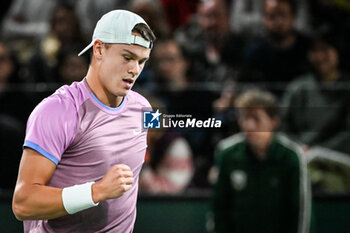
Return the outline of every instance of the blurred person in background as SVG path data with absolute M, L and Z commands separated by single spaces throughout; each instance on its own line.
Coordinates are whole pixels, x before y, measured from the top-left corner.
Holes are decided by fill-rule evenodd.
M 261 36 L 263 32 L 263 11 L 262 13 L 263 5 L 265 0 L 234 0 L 231 9 L 231 28 L 238 33 L 248 34 L 246 35 L 249 37 Z M 305 32 L 310 30 L 309 7 L 308 2 L 303 0 L 296 0 L 297 7 L 296 11 L 295 22 L 295 27 L 299 30 Z
M 297 6 L 293 0 L 264 0 L 263 9 L 263 20 L 266 33 L 263 37 L 258 39 L 249 46 L 246 51 L 244 69 L 244 75 L 240 78 L 242 82 L 249 81 L 262 82 L 266 84 L 266 88 L 270 88 L 276 95 L 281 95 L 286 85 L 297 76 L 306 72 L 308 68 L 307 57 L 307 50 L 310 43 L 309 38 L 303 35 L 295 29 L 294 24 Z
M 90 62 L 89 56 L 88 54 L 84 54 L 80 56 L 76 55 L 81 51 L 77 48 L 68 48 L 63 51 L 62 50 L 58 56 L 57 72 L 55 72 L 58 76 L 56 80 L 61 84 L 65 84 L 70 85 L 72 82 L 77 81 L 81 81 L 82 79 L 85 75 L 87 73 Z
M 167 193 L 177 193 L 185 191 L 189 186 L 192 180 L 194 172 L 193 157 L 191 149 L 186 139 L 182 137 L 179 133 L 174 130 L 164 129 L 159 130 L 157 129 L 150 129 L 147 136 L 148 146 L 146 156 L 146 163 L 144 166 L 140 175 L 140 191 L 142 192 L 162 194 Z
M 162 88 L 177 90 L 181 90 L 186 88 L 189 84 L 190 78 L 188 75 L 189 64 L 179 44 L 173 39 L 169 38 L 170 39 L 158 40 L 153 50 L 153 54 L 151 62 L 153 70 L 154 76 L 155 85 Z
M 61 4 L 55 8 L 51 16 L 51 24 L 49 33 L 45 36 L 38 46 L 33 56 L 28 65 L 29 73 L 28 82 L 57 82 L 55 73 L 58 62 L 58 57 L 61 51 L 67 50 L 72 47 L 78 47 L 80 50 L 85 42 L 82 35 L 80 25 L 74 9 L 70 4 Z
M 155 33 L 159 39 L 166 38 L 170 35 L 170 31 L 166 21 L 164 13 L 158 1 L 148 0 L 134 0 L 130 2 L 130 10 L 135 13 L 139 15 L 147 21 L 150 27 Z M 139 77 L 135 88 L 141 87 L 142 88 L 148 88 L 152 83 L 152 71 L 149 63 L 147 63 L 142 73 Z
M 75 11 L 79 20 L 83 34 L 86 40 L 90 40 L 92 34 L 95 26 L 97 22 L 103 15 L 111 10 L 116 9 L 128 9 L 129 5 L 130 5 L 130 1 L 122 0 L 74 0 Z
M 153 49 L 151 63 L 152 69 L 154 76 L 153 94 L 162 99 L 167 109 L 170 114 L 190 114 L 197 118 L 208 118 L 210 115 L 211 108 L 208 104 L 213 100 L 213 92 L 198 89 L 193 85 L 191 75 L 189 64 L 186 56 L 181 46 L 172 38 L 159 40 Z M 194 165 L 196 172 L 193 186 L 206 186 L 205 181 L 206 166 L 212 162 L 206 158 L 209 158 L 211 143 L 208 143 L 211 137 L 211 133 L 205 130 L 202 131 L 189 128 L 178 129 L 181 136 L 187 140 L 191 147 L 194 157 Z
M 337 44 L 333 35 L 324 35 L 317 39 L 313 44 L 308 53 L 309 60 L 312 65 L 313 71 L 298 78 L 289 85 L 284 96 L 283 101 L 284 118 L 283 120 L 282 129 L 292 137 L 305 145 L 305 148 L 316 146 L 322 146 L 348 154 L 350 157 L 350 109 L 349 105 L 350 99 L 349 91 L 350 85 L 350 76 L 339 69 L 339 58 Z
M 3 179 L 0 180 L 0 192 L 3 190 L 13 190 L 16 181 L 19 161 L 20 161 L 20 155 L 24 129 L 25 119 L 29 114 L 30 104 L 28 107 L 28 102 L 29 98 L 25 98 L 26 96 L 14 88 L 13 84 L 18 82 L 17 68 L 17 63 L 15 58 L 11 52 L 6 42 L 0 41 L 0 145 L 2 149 L 2 152 L 0 156 L 0 175 Z
M 134 12 L 144 18 L 148 23 L 154 32 L 158 35 L 157 38 L 162 39 L 170 36 L 170 30 L 168 25 L 166 21 L 165 15 L 162 7 L 161 6 L 159 1 L 149 0 L 132 0 L 130 4 L 130 9 L 133 13 Z
M 236 73 L 242 63 L 244 42 L 242 38 L 238 35 L 233 33 L 230 29 L 229 23 L 230 13 L 230 7 L 231 1 L 221 0 L 204 0 L 199 2 L 197 9 L 196 17 L 186 25 L 178 30 L 176 34 L 176 39 L 185 50 L 191 63 L 190 64 L 193 68 L 193 72 L 195 75 L 194 81 L 199 82 L 221 82 L 224 80 L 236 77 Z
M 11 3 L 10 8 L 2 20 L 0 34 L 3 38 L 11 42 L 11 47 L 15 50 L 20 63 L 26 63 L 30 59 L 33 49 L 37 43 L 39 41 L 46 35 L 49 30 L 50 26 L 49 20 L 52 13 L 57 4 L 57 0 L 13 0 Z M 1 1 L 5 3 L 10 1 Z
M 332 34 L 338 45 L 338 53 L 341 58 L 340 68 L 348 73 L 350 70 L 350 66 L 348 65 L 350 60 L 350 48 L 349 44 L 350 36 L 350 1 L 319 0 L 309 0 L 311 21 L 314 31 L 318 33 L 328 33 Z
M 180 27 L 186 24 L 193 14 L 195 14 L 197 5 L 200 0 L 159 0 L 159 1 L 163 8 L 165 13 L 168 24 L 171 30 L 171 31 L 175 31 Z
M 169 129 L 164 128 L 162 129 L 148 129 L 147 141 L 148 145 L 146 154 L 145 163 L 140 175 L 140 191 L 142 192 L 158 194 L 177 193 L 185 191 L 191 183 L 194 173 L 193 154 L 190 146 L 186 139 L 178 132 L 174 129 L 168 128 Z M 160 109 L 163 114 L 167 112 L 162 102 L 158 99 L 154 97 L 148 97 L 153 109 Z
M 36 102 L 35 96 L 31 95 L 29 90 L 22 88 L 24 86 L 16 86 L 16 84 L 22 84 L 22 80 L 20 77 L 19 72 L 21 69 L 17 60 L 13 52 L 8 45 L 8 44 L 3 41 L 0 41 L 0 113 L 6 114 L 18 120 L 24 124 Z M 18 103 L 22 103 L 19 105 L 22 107 L 19 107 Z
M 48 32 L 49 28 L 49 20 L 52 12 L 57 4 L 56 0 L 13 0 L 7 15 L 4 19 L 2 27 L 2 35 L 7 38 L 15 39 L 17 40 L 22 38 L 31 39 L 40 39 Z
M 268 92 L 257 90 L 248 90 L 239 96 L 236 101 L 240 128 L 243 132 L 225 139 L 219 143 L 216 156 L 219 166 L 219 175 L 214 190 L 214 198 L 213 207 L 216 232 L 221 233 L 257 233 L 287 233 L 304 233 L 309 232 L 309 224 L 311 197 L 308 188 L 306 162 L 300 147 L 284 136 L 274 132 L 279 123 L 278 110 L 278 104 L 276 98 Z

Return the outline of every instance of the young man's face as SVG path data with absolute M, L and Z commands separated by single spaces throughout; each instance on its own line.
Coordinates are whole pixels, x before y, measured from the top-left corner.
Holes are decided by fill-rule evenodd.
M 278 120 L 269 116 L 263 108 L 253 108 L 251 109 L 241 109 L 239 113 L 239 124 L 241 129 L 246 136 L 248 143 L 254 146 L 256 145 L 258 146 L 262 143 L 266 143 L 270 138 L 278 123 Z
M 102 54 L 99 62 L 100 62 L 99 74 L 100 80 L 99 80 L 104 91 L 111 95 L 116 96 L 125 96 L 134 84 L 137 78 L 140 74 L 144 67 L 145 63 L 149 58 L 151 49 L 143 47 L 138 45 L 116 44 L 109 44 L 109 48 L 106 48 L 106 44 L 102 50 Z

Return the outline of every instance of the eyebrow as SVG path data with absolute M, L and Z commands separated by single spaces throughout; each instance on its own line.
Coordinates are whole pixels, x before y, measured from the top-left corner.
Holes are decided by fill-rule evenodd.
M 123 51 L 128 53 L 134 58 L 138 58 L 140 60 L 144 60 L 145 61 L 149 59 L 149 57 L 139 58 L 139 56 L 131 51 L 126 49 L 123 49 Z

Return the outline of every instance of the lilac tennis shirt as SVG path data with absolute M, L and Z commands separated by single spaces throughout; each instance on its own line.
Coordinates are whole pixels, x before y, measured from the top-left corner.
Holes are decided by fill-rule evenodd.
M 136 216 L 136 206 L 138 187 L 138 177 L 143 163 L 147 145 L 146 139 L 147 133 L 142 127 L 142 109 L 151 107 L 147 100 L 139 94 L 130 90 L 118 108 L 111 108 L 101 103 L 91 91 L 85 80 L 76 82 L 69 86 L 63 86 L 52 95 L 41 102 L 34 110 L 28 120 L 24 146 L 34 149 L 57 165 L 53 175 L 47 185 L 62 188 L 91 181 L 99 181 L 114 164 L 125 164 L 129 166 L 134 174 L 135 181 L 131 189 L 119 198 L 101 202 L 98 206 L 73 214 L 50 220 L 44 220 L 24 221 L 24 232 L 36 233 L 41 232 L 50 232 L 55 233 L 66 232 L 106 232 L 127 233 L 132 232 Z

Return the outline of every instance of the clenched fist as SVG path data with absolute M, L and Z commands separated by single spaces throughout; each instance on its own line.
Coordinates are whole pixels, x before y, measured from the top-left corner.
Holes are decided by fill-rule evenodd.
M 114 199 L 119 197 L 123 195 L 127 191 L 131 188 L 134 181 L 133 173 L 130 168 L 130 167 L 124 164 L 118 164 L 110 168 L 101 180 L 97 182 L 92 185 L 92 196 L 95 203 L 106 200 L 110 199 Z

